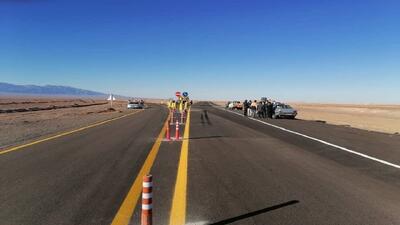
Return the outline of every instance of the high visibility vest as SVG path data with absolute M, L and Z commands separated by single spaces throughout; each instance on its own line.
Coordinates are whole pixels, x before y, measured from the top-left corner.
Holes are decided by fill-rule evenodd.
M 186 101 L 185 104 L 184 109 L 187 110 L 188 108 L 189 103 Z

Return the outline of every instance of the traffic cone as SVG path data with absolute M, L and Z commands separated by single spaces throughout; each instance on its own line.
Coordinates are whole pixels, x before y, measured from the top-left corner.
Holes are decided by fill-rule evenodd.
M 181 124 L 184 124 L 185 120 L 185 112 L 186 111 L 182 110 L 181 115 Z
M 147 175 L 143 177 L 143 183 L 142 200 L 142 204 L 141 221 L 141 225 L 152 225 L 152 179 L 152 175 Z
M 168 120 L 166 124 L 166 140 L 169 141 L 171 140 L 170 133 L 170 121 Z
M 179 140 L 179 123 L 177 119 L 176 124 L 176 129 L 175 136 L 175 140 Z
M 174 123 L 174 119 L 176 118 L 176 114 L 174 109 L 173 111 L 172 109 L 171 113 L 170 117 L 171 115 L 170 120 L 170 125 L 173 125 Z

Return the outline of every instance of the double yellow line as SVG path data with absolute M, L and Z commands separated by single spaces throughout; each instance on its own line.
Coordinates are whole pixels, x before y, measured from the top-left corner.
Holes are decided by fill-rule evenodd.
M 190 110 L 187 115 L 187 119 L 182 144 L 177 176 L 171 212 L 170 215 L 170 225 L 185 225 L 186 207 L 186 198 L 187 178 L 188 156 L 189 137 L 190 125 Z M 111 225 L 127 225 L 129 224 L 133 213 L 135 209 L 142 190 L 142 177 L 149 173 L 157 155 L 162 141 L 165 134 L 166 126 L 164 126 L 145 161 L 141 169 L 129 191 L 112 222 Z
M 149 173 L 157 155 L 166 129 L 164 125 L 159 135 L 144 163 L 142 167 L 133 184 L 123 202 L 113 220 L 111 224 L 114 225 L 125 225 L 129 224 L 131 218 L 142 190 L 142 177 Z
M 187 182 L 188 155 L 190 131 L 190 109 L 187 116 L 187 117 L 181 149 L 180 157 L 176 181 L 170 217 L 170 225 L 184 225 L 186 217 L 186 204 Z M 162 141 L 165 134 L 166 126 L 163 126 L 152 148 L 127 195 L 114 218 L 111 225 L 125 225 L 129 224 L 131 218 L 142 190 L 142 177 L 149 173 L 158 153 Z M 19 150 L 37 144 L 75 133 L 104 124 L 132 115 L 142 111 L 136 111 L 131 113 L 118 117 L 100 122 L 73 130 L 69 131 L 46 138 L 38 140 L 22 145 L 10 148 L 0 152 L 0 155 Z
M 171 211 L 170 214 L 170 225 L 184 225 L 186 218 L 186 206 L 187 184 L 188 157 L 189 142 L 190 122 L 190 110 L 189 110 L 186 123 L 183 139 L 181 150 L 180 158 L 177 175 Z

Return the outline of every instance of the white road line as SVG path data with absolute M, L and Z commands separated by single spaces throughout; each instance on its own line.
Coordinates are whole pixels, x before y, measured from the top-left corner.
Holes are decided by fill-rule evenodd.
M 319 139 L 294 131 L 275 125 L 250 117 L 247 118 L 264 124 L 273 127 L 290 133 L 295 134 L 308 139 L 327 145 L 343 151 L 345 151 L 371 160 L 387 165 L 395 168 L 400 169 L 400 165 L 399 165 L 380 159 L 353 150 L 333 144 L 323 140 Z M 235 114 L 244 117 L 244 115 L 231 111 L 215 107 L 215 108 Z

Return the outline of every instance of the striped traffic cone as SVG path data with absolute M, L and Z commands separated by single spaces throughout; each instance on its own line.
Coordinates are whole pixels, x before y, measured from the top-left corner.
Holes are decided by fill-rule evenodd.
M 176 124 L 175 139 L 175 140 L 179 140 L 179 123 L 177 119 Z
M 143 177 L 143 182 L 142 201 L 142 206 L 141 221 L 141 225 L 152 225 L 152 175 L 147 175 Z

